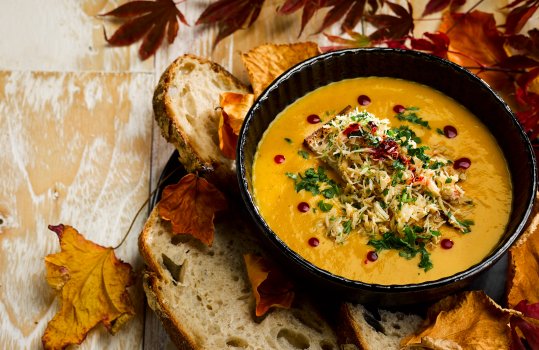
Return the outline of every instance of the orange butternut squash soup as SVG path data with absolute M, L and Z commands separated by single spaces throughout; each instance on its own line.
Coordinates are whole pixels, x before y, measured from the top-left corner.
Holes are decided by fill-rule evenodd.
M 311 263 L 334 274 L 354 280 L 385 285 L 417 283 L 446 277 L 462 271 L 479 262 L 495 247 L 503 233 L 510 214 L 511 200 L 511 179 L 504 157 L 495 140 L 483 124 L 462 105 L 434 89 L 412 82 L 392 78 L 368 77 L 341 81 L 320 88 L 294 102 L 278 115 L 266 131 L 259 143 L 253 166 L 254 197 L 261 214 L 273 231 L 292 249 Z

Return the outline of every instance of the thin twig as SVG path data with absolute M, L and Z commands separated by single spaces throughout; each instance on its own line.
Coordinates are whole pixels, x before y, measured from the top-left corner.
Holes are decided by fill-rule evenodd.
M 159 190 L 160 186 L 173 175 L 176 171 L 180 169 L 180 167 L 177 167 L 170 173 L 160 181 L 159 182 L 156 187 L 149 195 L 142 205 L 140 207 L 136 213 L 130 224 L 130 225 L 119 244 L 112 248 L 114 250 L 118 249 L 125 241 L 130 233 L 132 228 L 133 227 L 135 222 L 139 215 L 155 193 Z
M 525 73 L 528 71 L 524 70 L 513 69 L 498 67 L 478 66 L 464 66 L 464 68 L 469 69 L 477 69 L 483 71 L 492 71 L 508 73 L 513 73 L 518 74 Z

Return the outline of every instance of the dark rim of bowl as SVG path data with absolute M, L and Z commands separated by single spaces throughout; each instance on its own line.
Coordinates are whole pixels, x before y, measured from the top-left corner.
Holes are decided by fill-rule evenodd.
M 325 53 L 306 60 L 290 68 L 273 81 L 258 97 L 248 112 L 240 132 L 237 153 L 238 170 L 237 174 L 241 195 L 249 211 L 265 235 L 299 265 L 306 269 L 312 274 L 338 284 L 353 288 L 368 289 L 374 292 L 403 291 L 410 292 L 442 287 L 478 275 L 500 259 L 521 234 L 528 220 L 533 208 L 537 186 L 537 176 L 535 152 L 527 135 L 507 104 L 492 88 L 481 79 L 463 67 L 445 59 L 433 55 L 411 50 L 384 48 L 362 48 L 358 49 L 349 49 Z M 507 112 L 506 114 L 518 130 L 522 142 L 530 156 L 529 163 L 531 167 L 532 182 L 528 201 L 525 212 L 515 230 L 503 245 L 497 247 L 483 260 L 465 270 L 452 275 L 435 280 L 418 283 L 385 285 L 368 283 L 350 279 L 337 275 L 316 266 L 305 259 L 293 250 L 273 231 L 262 217 L 248 188 L 245 167 L 245 155 L 243 149 L 245 145 L 245 138 L 250 126 L 255 111 L 261 102 L 267 99 L 270 92 L 277 88 L 292 75 L 308 66 L 324 61 L 336 56 L 355 54 L 360 52 L 383 52 L 388 54 L 411 55 L 420 57 L 426 60 L 436 61 L 437 64 L 449 66 L 458 73 L 462 74 L 484 86 Z

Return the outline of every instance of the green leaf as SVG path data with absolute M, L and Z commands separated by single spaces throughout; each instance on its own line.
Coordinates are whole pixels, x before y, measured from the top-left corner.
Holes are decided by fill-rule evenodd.
M 332 204 L 326 203 L 322 200 L 318 202 L 318 206 L 321 211 L 323 212 L 327 212 L 331 210 L 333 206 Z

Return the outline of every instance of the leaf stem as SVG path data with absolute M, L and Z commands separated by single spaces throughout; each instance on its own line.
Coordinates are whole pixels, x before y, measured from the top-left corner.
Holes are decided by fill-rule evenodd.
M 133 227 L 136 220 L 144 208 L 148 203 L 152 197 L 159 189 L 161 185 L 175 173 L 180 169 L 180 167 L 176 167 L 175 169 L 162 179 L 159 182 L 156 187 L 149 195 L 144 202 L 140 207 L 136 213 L 130 224 L 129 228 L 128 228 L 119 244 L 112 248 L 114 250 L 118 249 L 126 240 L 130 233 Z
M 464 68 L 469 69 L 478 69 L 482 71 L 492 71 L 509 73 L 513 73 L 518 74 L 525 73 L 528 71 L 524 70 L 513 69 L 498 67 L 478 66 L 464 66 Z

